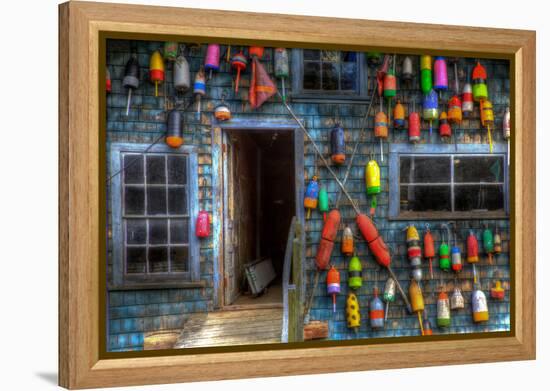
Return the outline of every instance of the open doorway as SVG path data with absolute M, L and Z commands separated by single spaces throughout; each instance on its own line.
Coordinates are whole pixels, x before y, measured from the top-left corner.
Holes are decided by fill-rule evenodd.
M 292 218 L 296 213 L 296 191 L 294 147 L 294 131 L 247 130 L 235 129 L 223 131 L 224 197 L 224 252 L 223 273 L 224 306 L 275 306 L 282 305 L 282 275 L 287 237 Z

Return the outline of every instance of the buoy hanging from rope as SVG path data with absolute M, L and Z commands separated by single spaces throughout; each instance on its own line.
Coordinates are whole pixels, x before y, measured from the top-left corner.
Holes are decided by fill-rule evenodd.
M 412 60 L 410 56 L 406 56 L 403 60 L 402 65 L 402 71 L 401 75 L 404 82 L 410 83 L 412 81 L 413 77 L 413 69 Z
M 353 256 L 349 261 L 348 270 L 348 285 L 351 289 L 358 290 L 362 285 L 362 265 L 360 260 L 357 256 Z
M 210 234 L 210 218 L 208 213 L 203 206 L 199 212 L 197 216 L 195 228 L 196 236 L 199 238 L 207 238 Z M 205 198 L 203 193 L 203 199 Z
M 242 51 L 237 52 L 239 53 L 234 54 L 231 60 L 231 67 L 237 70 L 237 74 L 235 82 L 235 93 L 238 93 L 241 72 L 245 70 L 247 65 L 247 60 Z
M 506 107 L 505 113 L 503 119 L 503 136 L 506 141 L 507 139 L 507 163 L 509 166 L 510 162 L 510 143 L 511 129 L 510 108 Z
M 354 245 L 353 234 L 350 227 L 348 226 L 347 226 L 343 228 L 341 246 L 341 251 L 344 255 L 348 256 L 352 256 L 354 252 Z
M 182 51 L 177 57 L 174 62 L 173 75 L 173 81 L 174 87 L 177 92 L 182 93 L 186 92 L 191 86 L 189 65 L 187 60 Z
M 496 280 L 498 281 L 495 281 L 495 286 L 491 288 L 490 294 L 492 299 L 499 300 L 504 300 L 505 296 L 505 292 L 504 288 L 503 288 L 500 280 Z
M 461 271 L 463 267 L 460 248 L 458 245 L 457 238 L 456 229 L 453 235 L 453 245 L 451 249 L 451 264 L 452 270 L 456 272 L 457 273 Z
M 405 109 L 404 107 L 401 103 L 399 99 L 397 99 L 396 104 L 394 107 L 393 114 L 394 120 L 393 125 L 394 123 L 394 128 L 398 129 L 399 128 L 403 128 L 405 124 Z
M 479 251 L 479 247 L 477 239 L 473 231 L 471 230 L 467 239 L 467 262 L 471 264 L 472 266 L 473 275 L 474 279 L 474 283 L 477 283 L 477 274 L 475 265 L 479 262 L 479 257 L 478 255 Z
M 385 284 L 383 298 L 386 304 L 385 308 L 385 312 L 384 312 L 386 322 L 388 317 L 389 307 L 390 303 L 395 301 L 396 295 L 396 285 L 395 280 L 391 277 L 389 277 L 386 282 Z
M 333 209 L 328 214 L 321 233 L 321 239 L 318 247 L 315 261 L 316 265 L 319 270 L 325 270 L 329 264 L 332 251 L 334 246 L 334 242 L 337 236 L 341 218 L 340 213 L 337 209 Z
M 131 101 L 132 92 L 139 87 L 140 71 L 137 55 L 132 54 L 125 67 L 125 74 L 123 80 L 123 87 L 127 88 L 128 92 L 126 110 L 126 116 L 128 116 L 130 111 Z
M 409 142 L 416 143 L 420 141 L 421 131 L 420 117 L 419 113 L 415 111 L 415 101 L 413 97 L 413 110 L 409 113 L 408 128 L 408 132 Z
M 176 42 L 170 41 L 164 43 L 164 51 L 163 49 L 164 55 L 164 59 L 168 60 L 169 61 L 175 61 L 178 55 L 178 43 Z
M 437 326 L 443 328 L 451 326 L 451 317 L 450 304 L 448 296 L 443 287 L 441 288 L 437 302 Z
M 333 308 L 333 313 L 337 312 L 336 311 L 336 296 L 341 292 L 340 279 L 340 274 L 336 268 L 332 265 L 327 274 L 326 284 L 327 286 L 327 293 L 332 296 Z
M 421 331 L 421 335 L 424 336 L 424 330 L 422 318 L 422 313 L 425 307 L 422 292 L 420 287 L 416 280 L 413 279 L 410 284 L 409 289 L 410 300 L 412 308 L 412 311 L 417 313 L 419 325 Z
M 439 131 L 440 137 L 444 138 L 442 139 L 447 139 L 451 138 L 452 134 L 452 130 L 447 118 L 447 114 L 445 111 L 441 111 L 439 118 Z
M 454 95 L 449 99 L 448 104 L 448 111 L 447 115 L 448 117 L 448 121 L 453 124 L 457 124 L 461 123 L 462 119 L 462 103 L 459 97 L 460 92 L 459 91 L 459 83 L 457 65 L 457 61 L 454 61 L 453 65 L 454 73 Z
M 346 301 L 346 314 L 347 324 L 348 328 L 352 329 L 356 334 L 361 324 L 359 304 L 357 297 L 354 292 L 349 292 Z
M 421 261 L 422 257 L 420 244 L 420 240 L 418 232 L 414 225 L 408 225 L 406 232 L 407 254 L 411 267 L 413 268 L 411 272 L 411 276 L 414 280 L 419 282 L 422 280 L 422 276 Z
M 367 196 L 371 196 L 372 198 L 370 209 L 370 215 L 374 216 L 376 210 L 377 204 L 377 195 L 381 192 L 380 177 L 380 168 L 375 160 L 370 160 L 367 164 L 365 171 L 366 176 L 366 180 Z
M 323 214 L 323 221 L 326 221 L 326 215 L 329 210 L 329 202 L 328 195 L 327 191 L 325 187 L 321 187 L 319 191 L 318 204 L 319 211 Z
M 431 137 L 432 131 L 432 125 L 433 121 L 438 119 L 439 114 L 438 105 L 438 95 L 433 89 L 428 92 L 428 94 L 424 95 L 423 102 L 423 119 L 429 122 L 429 131 Z
M 436 56 L 434 62 L 434 83 L 433 88 L 440 94 L 448 89 L 448 81 L 447 64 L 445 58 L 441 56 Z
M 106 67 L 106 92 L 111 92 L 112 88 L 112 83 L 109 69 L 110 68 Z
M 225 102 L 225 95 L 222 95 L 222 99 L 221 103 L 216 106 L 214 110 L 214 117 L 219 121 L 227 121 L 231 119 L 231 112 L 229 107 Z
M 494 251 L 495 257 L 502 252 L 502 242 L 501 237 L 498 230 L 498 226 L 497 225 L 494 236 Z
M 449 257 L 450 251 L 448 242 L 450 242 L 450 230 L 446 224 L 442 224 L 441 227 L 445 229 L 447 233 L 447 240 L 446 242 L 442 234 L 442 241 L 439 248 L 439 265 L 440 269 L 444 271 L 448 271 L 451 269 L 451 265 Z
M 375 118 L 374 131 L 374 135 L 379 139 L 380 145 L 380 154 L 381 158 L 380 159 L 382 163 L 384 161 L 383 154 L 383 139 L 386 139 L 388 136 L 388 122 L 387 117 L 383 109 L 383 100 L 384 99 L 380 98 L 380 111 L 376 114 Z
M 172 148 L 178 148 L 182 145 L 184 141 L 183 137 L 182 120 L 180 111 L 176 110 L 172 110 L 168 112 L 167 119 L 167 131 L 165 140 L 166 144 Z
M 153 52 L 150 58 L 149 74 L 151 82 L 155 84 L 155 97 L 158 97 L 158 85 L 164 81 L 165 77 L 165 70 L 163 58 L 158 50 Z
M 423 240 L 424 244 L 424 258 L 428 259 L 429 263 L 430 280 L 431 279 L 433 279 L 433 268 L 432 263 L 435 256 L 435 249 L 433 237 L 429 228 L 429 225 L 426 225 L 426 232 L 425 232 Z
M 475 323 L 484 322 L 489 320 L 489 314 L 486 296 L 482 291 L 480 287 L 480 284 L 476 282 L 474 285 L 474 289 L 472 293 L 472 308 L 473 320 Z
M 468 69 L 467 74 L 467 79 L 465 85 L 464 83 L 462 98 L 462 110 L 463 114 L 469 115 L 473 112 L 474 106 L 473 96 L 471 83 L 470 82 L 470 73 Z
M 319 188 L 318 177 L 314 175 L 310 182 L 308 184 L 306 188 L 304 199 L 304 206 L 307 210 L 307 214 L 306 219 L 309 219 L 311 215 L 311 210 L 317 208 L 319 192 Z
M 488 261 L 490 265 L 493 265 L 494 241 L 493 234 L 491 230 L 487 227 L 483 232 L 483 247 L 488 257 Z
M 289 60 L 288 53 L 287 49 L 283 48 L 275 48 L 274 59 L 274 73 L 276 77 L 281 79 L 282 93 L 282 98 L 283 102 L 286 101 L 285 83 L 285 79 L 289 78 Z
M 428 316 L 427 311 L 424 311 L 423 313 L 423 317 L 424 323 L 423 321 L 424 329 L 424 336 L 429 336 L 433 335 L 432 326 L 431 328 L 431 323 L 429 320 Z
M 427 55 L 422 55 L 420 58 L 420 68 L 421 72 L 420 79 L 421 89 L 424 95 L 428 94 L 432 89 L 432 60 L 431 56 Z
M 384 311 L 384 305 L 382 301 L 379 297 L 378 287 L 375 286 L 373 289 L 373 297 L 370 302 L 369 309 L 369 314 L 370 324 L 371 328 L 375 329 L 379 329 L 384 328 L 384 322 L 385 318 Z
M 344 164 L 346 158 L 345 151 L 345 136 L 343 127 L 338 123 L 336 122 L 332 129 L 330 134 L 331 146 L 331 159 L 335 164 L 339 165 Z
M 493 143 L 491 129 L 494 124 L 494 115 L 492 103 L 488 100 L 482 100 L 480 103 L 481 118 L 481 122 L 482 126 L 486 127 L 488 134 L 489 147 L 491 154 L 493 151 Z
M 486 69 L 481 65 L 479 61 L 478 61 L 476 66 L 474 67 L 472 72 L 473 86 L 472 92 L 473 94 L 473 99 L 478 102 L 488 99 L 488 90 L 486 82 L 487 76 Z
M 201 111 L 201 101 L 202 97 L 206 96 L 206 81 L 203 66 L 196 72 L 194 83 L 193 90 L 197 103 L 197 118 L 200 119 Z
M 450 301 L 451 310 L 463 309 L 465 305 L 464 302 L 464 298 L 460 289 L 458 286 L 455 286 Z
M 211 80 L 213 71 L 218 71 L 220 67 L 220 44 L 208 44 L 206 52 L 205 59 L 204 67 L 207 72 L 208 70 L 208 79 Z

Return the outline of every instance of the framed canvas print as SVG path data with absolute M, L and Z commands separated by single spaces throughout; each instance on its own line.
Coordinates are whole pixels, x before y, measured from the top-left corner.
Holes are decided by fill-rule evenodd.
M 68 389 L 347 371 L 346 357 L 354 356 L 354 370 L 530 359 L 535 357 L 535 32 L 526 31 L 78 2 L 60 5 L 60 384 Z

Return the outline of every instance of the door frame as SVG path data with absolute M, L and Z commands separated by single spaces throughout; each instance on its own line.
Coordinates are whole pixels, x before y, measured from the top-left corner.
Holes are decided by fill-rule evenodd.
M 295 215 L 300 223 L 304 224 L 305 218 L 303 204 L 304 188 L 304 138 L 301 130 L 294 120 L 267 120 L 234 118 L 226 122 L 218 122 L 213 119 L 212 128 L 212 200 L 213 210 L 212 214 L 213 220 L 213 305 L 216 310 L 224 306 L 224 228 L 224 189 L 223 166 L 223 134 L 226 130 L 249 132 L 265 132 L 288 131 L 293 132 L 294 148 L 295 203 Z M 302 252 L 305 255 L 305 247 Z M 304 272 L 302 268 L 302 277 Z

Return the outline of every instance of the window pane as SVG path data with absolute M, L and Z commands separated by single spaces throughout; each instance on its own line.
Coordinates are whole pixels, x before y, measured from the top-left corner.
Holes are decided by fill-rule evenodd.
M 400 156 L 400 183 L 450 183 L 450 157 L 413 156 Z
M 487 211 L 504 210 L 504 198 L 503 185 L 455 185 L 455 211 Z
M 350 63 L 342 63 L 341 88 L 343 90 L 356 90 L 357 70 L 356 72 L 357 66 L 356 62 Z
M 126 272 L 129 274 L 142 273 L 146 273 L 146 247 L 140 247 L 136 248 L 134 247 L 130 247 L 126 249 Z
M 306 60 L 319 60 L 320 58 L 320 51 L 318 50 L 310 50 L 306 49 L 304 50 L 303 51 L 303 59 Z
M 168 190 L 169 200 L 169 214 L 186 215 L 187 213 L 187 202 L 186 187 L 178 187 L 176 188 L 171 188 Z
M 341 52 L 341 58 L 343 62 L 351 62 L 356 63 L 357 59 L 357 53 L 355 52 L 349 52 L 343 51 L 345 52 Z
M 307 90 L 320 90 L 320 63 L 306 62 L 304 65 L 303 88 Z
M 332 63 L 323 63 L 322 74 L 323 74 L 322 79 L 322 86 L 323 90 L 339 90 L 338 80 L 339 76 L 338 68 L 338 64 Z
M 149 243 L 154 245 L 155 244 L 166 244 L 168 241 L 167 220 L 163 219 L 149 219 Z
M 149 155 L 146 162 L 147 176 L 147 184 L 166 184 L 166 173 L 165 160 L 164 156 Z
M 188 219 L 170 219 L 170 239 L 172 244 L 187 244 L 189 240 L 188 231 L 189 233 Z
M 143 187 L 130 186 L 126 186 L 125 189 L 124 200 L 124 204 L 125 214 L 130 215 L 143 215 L 144 213 L 145 198 L 144 191 Z
M 123 161 L 124 179 L 124 183 L 129 184 L 144 184 L 143 169 L 143 155 L 125 155 Z
M 186 184 L 187 172 L 187 160 L 186 156 L 176 155 L 169 155 L 168 158 L 168 184 Z
M 407 185 L 401 186 L 400 195 L 400 207 L 402 211 L 451 211 L 451 197 L 450 186 L 418 186 Z
M 189 270 L 188 265 L 188 247 L 170 247 L 171 271 L 174 272 L 186 272 Z
M 324 62 L 339 62 L 340 56 L 340 51 L 323 50 L 321 52 L 321 60 Z
M 455 182 L 503 182 L 504 170 L 503 166 L 504 162 L 503 158 L 499 156 L 454 156 L 455 176 Z
M 147 187 L 147 211 L 148 215 L 165 215 L 167 211 L 166 206 L 166 189 L 158 187 Z
M 126 239 L 128 244 L 146 244 L 146 231 L 147 233 L 146 224 L 146 219 L 126 219 Z
M 149 264 L 149 273 L 155 273 L 168 272 L 168 247 L 155 247 L 153 248 L 149 248 L 148 252 Z

